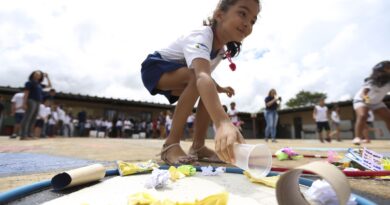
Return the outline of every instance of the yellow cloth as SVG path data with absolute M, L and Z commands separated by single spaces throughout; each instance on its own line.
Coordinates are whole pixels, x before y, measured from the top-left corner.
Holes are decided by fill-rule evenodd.
M 279 175 L 275 176 L 268 177 L 258 178 L 253 177 L 249 172 L 245 171 L 244 170 L 244 174 L 251 182 L 255 183 L 259 183 L 269 187 L 276 188 L 277 181 L 278 181 L 280 176 Z
M 217 194 L 211 195 L 199 201 L 195 199 L 195 202 L 175 202 L 171 200 L 167 199 L 162 200 L 158 200 L 148 193 L 142 192 L 141 192 L 129 196 L 128 201 L 128 205 L 226 205 L 228 201 L 229 194 L 230 193 L 224 192 Z
M 118 160 L 120 161 L 117 161 L 118 170 L 121 176 L 131 175 L 137 173 L 149 171 L 152 171 L 154 167 L 155 168 L 158 168 L 159 166 L 159 165 L 151 160 L 150 160 L 146 162 L 131 163 L 122 161 Z
M 390 168 L 390 159 L 382 159 L 382 163 L 384 170 L 388 170 L 389 172 Z
M 170 166 L 169 170 L 168 170 L 170 174 L 170 178 L 172 181 L 176 181 L 176 180 L 184 177 L 186 176 L 175 167 L 174 166 Z

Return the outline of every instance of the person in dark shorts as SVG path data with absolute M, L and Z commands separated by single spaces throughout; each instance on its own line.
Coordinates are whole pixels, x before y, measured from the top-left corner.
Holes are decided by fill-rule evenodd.
M 321 98 L 318 105 L 315 106 L 313 112 L 313 117 L 316 122 L 317 126 L 317 130 L 321 143 L 325 142 L 324 141 L 322 132 L 323 132 L 324 129 L 326 132 L 326 139 L 324 139 L 328 142 L 331 142 L 330 132 L 330 128 L 328 120 L 329 118 L 328 113 L 328 109 L 325 104 L 325 98 Z

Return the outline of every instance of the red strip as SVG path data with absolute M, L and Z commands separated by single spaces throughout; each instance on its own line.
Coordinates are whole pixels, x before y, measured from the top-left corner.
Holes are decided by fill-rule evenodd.
M 348 177 L 371 177 L 386 176 L 390 176 L 390 171 L 343 171 L 344 174 Z M 289 168 L 273 167 L 272 167 L 271 171 L 282 172 L 288 171 L 290 170 Z M 303 170 L 303 174 L 315 174 L 315 173 Z
M 327 156 L 315 155 L 303 155 L 304 158 L 327 158 Z M 273 155 L 271 156 L 275 158 L 276 156 L 277 155 Z

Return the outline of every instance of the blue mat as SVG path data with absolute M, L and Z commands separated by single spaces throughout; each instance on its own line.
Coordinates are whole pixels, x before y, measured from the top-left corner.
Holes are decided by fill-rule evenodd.
M 19 175 L 34 173 L 39 173 L 57 170 L 61 170 L 80 167 L 86 166 L 96 162 L 97 161 L 79 159 L 75 158 L 58 156 L 47 155 L 43 154 L 25 153 L 0 153 L 0 177 Z

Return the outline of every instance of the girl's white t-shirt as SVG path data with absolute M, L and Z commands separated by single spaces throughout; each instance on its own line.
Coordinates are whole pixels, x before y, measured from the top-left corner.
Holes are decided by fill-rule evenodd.
M 197 58 L 201 58 L 209 61 L 210 63 L 211 73 L 220 62 L 222 58 L 224 53 L 224 49 L 221 49 L 214 59 L 211 60 L 211 56 L 213 41 L 213 32 L 210 26 L 203 26 L 195 30 L 193 30 L 186 34 L 181 36 L 167 47 L 157 51 L 161 56 L 165 60 L 172 62 L 180 63 L 185 65 L 189 68 L 193 68 L 192 65 L 193 60 Z
M 328 113 L 328 108 L 325 106 L 322 107 L 318 105 L 315 106 L 316 112 L 316 122 L 327 122 L 328 120 L 327 111 Z
M 370 103 L 368 104 L 377 104 L 382 102 L 384 98 L 390 90 L 390 83 L 388 83 L 381 87 L 377 87 L 377 86 L 371 84 L 371 81 L 368 81 L 364 83 L 364 84 L 356 94 L 354 98 L 355 101 L 361 101 L 363 100 L 361 96 L 364 89 L 368 88 L 369 89 L 368 96 L 370 100 Z

